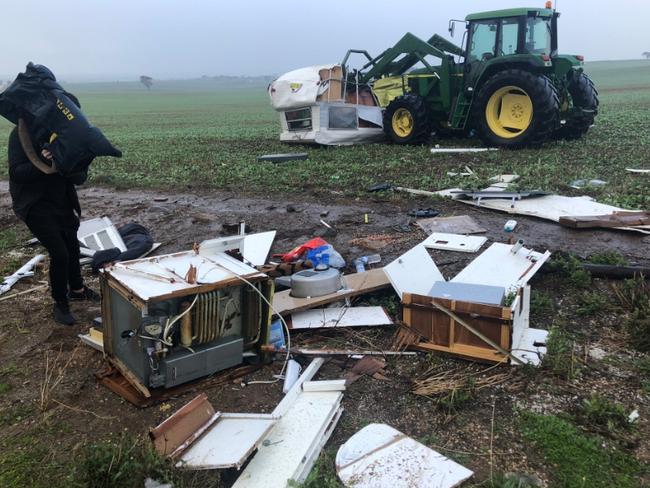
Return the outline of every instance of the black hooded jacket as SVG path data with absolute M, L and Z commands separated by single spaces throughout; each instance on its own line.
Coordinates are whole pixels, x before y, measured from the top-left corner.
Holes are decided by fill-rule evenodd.
M 42 172 L 32 164 L 22 147 L 17 129 L 14 129 L 9 136 L 8 153 L 10 192 L 12 199 L 14 212 L 21 220 L 25 221 L 30 213 L 41 217 L 54 216 L 69 216 L 73 211 L 79 216 L 81 211 L 75 185 L 83 184 L 87 178 L 87 164 L 83 165 L 86 169 L 64 177 L 58 173 L 46 174 Z M 40 149 L 35 152 L 40 153 Z

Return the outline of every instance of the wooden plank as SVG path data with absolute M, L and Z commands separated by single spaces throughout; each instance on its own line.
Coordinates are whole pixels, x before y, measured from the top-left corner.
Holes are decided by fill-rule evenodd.
M 351 297 L 385 288 L 390 285 L 388 278 L 384 272 L 383 268 L 378 268 L 361 273 L 357 273 L 343 276 L 345 288 L 334 293 L 319 297 L 305 298 L 298 298 L 290 296 L 290 290 L 275 293 L 273 303 L 274 313 L 281 315 L 289 314 L 317 307 L 345 299 Z
M 195 432 L 216 420 L 214 408 L 208 400 L 206 394 L 202 393 L 193 399 L 178 410 L 156 427 L 150 431 L 150 436 L 157 452 L 161 455 L 166 456 L 172 454 L 177 448 L 185 443 Z
M 128 382 L 146 398 L 150 398 L 151 394 L 149 390 L 129 369 L 124 363 L 116 357 L 109 357 L 109 361 L 115 366 Z
M 625 226 L 637 226 L 650 224 L 650 212 L 641 211 L 635 212 L 615 212 L 611 214 L 584 216 L 563 216 L 559 218 L 559 223 L 564 226 L 574 228 L 611 228 Z
M 465 345 L 456 345 L 452 347 L 447 347 L 434 344 L 427 342 L 421 342 L 411 347 L 425 352 L 436 351 L 448 353 L 472 360 L 479 360 L 499 363 L 507 361 L 507 357 L 492 349 L 487 349 Z
M 405 296 L 409 299 L 403 301 L 403 306 L 410 308 L 426 308 L 432 310 L 436 309 L 433 304 L 434 300 L 441 305 L 451 310 L 460 314 L 469 314 L 486 318 L 502 319 L 509 320 L 512 316 L 512 310 L 509 308 L 492 305 L 461 301 L 454 301 L 443 298 L 435 298 L 422 295 L 406 293 Z

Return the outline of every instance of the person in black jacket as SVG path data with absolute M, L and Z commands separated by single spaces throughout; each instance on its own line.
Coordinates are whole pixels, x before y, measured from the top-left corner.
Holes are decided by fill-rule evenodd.
M 14 211 L 19 218 L 23 220 L 33 234 L 48 251 L 50 258 L 50 267 L 49 272 L 51 292 L 54 302 L 54 319 L 59 323 L 72 326 L 76 321 L 69 308 L 69 300 L 87 300 L 98 301 L 100 296 L 84 285 L 79 264 L 80 251 L 77 235 L 81 210 L 75 186 L 84 183 L 87 178 L 87 168 L 91 161 L 86 161 L 79 165 L 80 171 L 64 176 L 55 171 L 49 174 L 35 166 L 40 162 L 33 163 L 28 154 L 35 155 L 50 168 L 55 169 L 51 154 L 46 150 L 39 151 L 47 141 L 35 131 L 28 131 L 30 137 L 19 137 L 18 127 L 10 133 L 8 148 L 10 192 Z M 30 143 L 33 147 L 24 147 Z

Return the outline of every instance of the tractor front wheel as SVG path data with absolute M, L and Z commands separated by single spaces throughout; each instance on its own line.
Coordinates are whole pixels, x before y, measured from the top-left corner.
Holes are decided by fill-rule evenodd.
M 384 130 L 388 137 L 393 143 L 400 144 L 410 144 L 414 145 L 427 143 L 433 130 L 431 116 L 427 108 L 425 99 L 415 94 L 407 94 L 396 98 L 390 102 L 384 113 L 383 120 Z
M 473 115 L 473 125 L 479 137 L 486 145 L 510 148 L 538 145 L 551 138 L 559 126 L 560 104 L 556 89 L 548 78 L 518 69 L 508 69 L 489 78 L 480 89 L 474 104 Z
M 584 136 L 593 124 L 598 111 L 599 102 L 598 93 L 592 80 L 585 73 L 581 73 L 572 77 L 568 85 L 568 92 L 571 97 L 573 107 L 581 109 L 584 111 L 581 115 L 573 117 L 569 117 L 559 131 L 559 137 L 569 140 L 577 140 Z

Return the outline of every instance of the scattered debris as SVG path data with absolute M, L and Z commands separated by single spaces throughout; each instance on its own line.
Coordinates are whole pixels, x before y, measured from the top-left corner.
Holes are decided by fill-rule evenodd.
M 259 156 L 257 159 L 258 161 L 271 162 L 277 163 L 282 162 L 300 160 L 304 160 L 308 159 L 308 153 L 285 153 L 281 154 L 270 154 Z
M 362 256 L 355 259 L 354 263 L 357 274 L 365 271 L 365 266 L 368 265 L 376 264 L 381 262 L 381 256 L 378 254 L 372 254 L 374 255 Z
M 439 215 L 439 211 L 431 208 L 424 209 L 413 209 L 408 211 L 407 215 L 418 218 L 431 218 L 435 217 Z
M 386 248 L 388 246 L 400 244 L 409 239 L 409 236 L 388 234 L 376 234 L 363 237 L 352 239 L 349 242 L 350 245 L 364 248 L 375 251 L 379 251 Z
M 462 190 L 458 191 L 454 190 L 450 191 L 454 198 L 461 200 L 469 200 L 476 201 L 476 205 L 481 206 L 483 200 L 490 199 L 510 199 L 511 203 L 511 208 L 514 208 L 515 202 L 519 200 L 530 198 L 537 198 L 548 195 L 548 192 L 536 191 L 525 191 L 509 192 L 502 189 L 500 190 L 465 191 Z
M 354 358 L 360 358 L 364 356 L 416 356 L 418 353 L 410 351 L 408 352 L 389 350 L 382 351 L 372 350 L 357 350 L 335 349 L 318 349 L 292 348 L 288 351 L 293 355 L 314 356 L 348 356 Z M 286 349 L 277 349 L 269 345 L 265 345 L 260 347 L 263 352 L 278 353 L 287 353 Z
M 312 384 L 306 391 L 303 387 L 313 377 L 317 370 L 323 363 L 323 359 L 315 359 L 301 376 L 292 389 L 278 405 L 272 415 L 280 418 L 264 438 L 256 453 L 234 484 L 232 488 L 255 488 L 263 486 L 267 488 L 285 488 L 289 480 L 298 483 L 304 482 L 319 455 L 321 450 L 331 435 L 342 413 L 341 401 L 343 396 L 340 382 L 315 382 L 326 384 L 317 386 Z
M 385 424 L 370 424 L 356 433 L 339 448 L 336 457 L 336 472 L 345 486 L 351 488 L 374 488 L 378 487 L 393 488 L 454 488 L 473 476 L 473 472 L 409 437 L 397 430 Z
M 444 217 L 438 217 L 427 219 L 420 219 L 416 221 L 416 224 L 426 233 L 430 235 L 436 232 L 459 234 L 476 234 L 488 232 L 487 230 L 479 225 L 472 217 L 465 215 L 460 216 Z
M 516 227 L 517 227 L 518 223 L 516 220 L 512 219 L 507 221 L 504 225 L 504 232 L 509 233 L 515 232 L 514 231 Z
M 49 284 L 46 282 L 42 284 L 23 291 L 17 292 L 1 297 L 0 300 L 1 301 L 9 300 L 15 297 L 31 293 L 35 291 L 43 290 L 48 288 Z M 0 287 L 4 285 L 4 281 L 3 283 Z
M 573 197 L 548 194 L 531 199 L 521 199 L 514 202 L 509 194 L 505 193 L 500 199 L 495 191 L 495 196 L 488 200 L 481 201 L 460 199 L 459 202 L 514 214 L 527 215 L 557 222 L 563 217 L 594 215 L 610 215 L 616 212 L 627 212 L 621 208 L 599 203 L 589 196 Z M 650 225 L 632 227 L 628 226 L 614 227 L 617 229 L 650 234 Z M 452 198 L 457 194 L 452 190 L 444 190 Z
M 20 267 L 16 272 L 9 276 L 5 277 L 0 286 L 0 296 L 11 289 L 16 282 L 25 277 L 32 277 L 34 274 L 33 269 L 41 262 L 45 259 L 45 255 L 39 254 L 30 259 L 27 263 Z
M 330 328 L 343 327 L 375 326 L 390 325 L 394 324 L 392 320 L 381 306 L 373 306 L 371 307 L 354 307 L 328 308 L 311 310 L 293 314 L 288 322 L 289 328 L 294 330 L 299 329 Z
M 503 175 L 498 175 L 490 178 L 491 182 L 508 184 L 512 183 L 520 178 L 520 176 L 515 174 L 501 174 Z
M 433 249 L 464 252 L 471 253 L 477 252 L 487 240 L 487 238 L 482 236 L 467 236 L 458 234 L 440 233 L 433 233 L 423 242 L 424 248 Z
M 337 292 L 343 288 L 342 277 L 341 273 L 335 268 L 327 268 L 323 270 L 306 270 L 300 271 L 292 275 L 290 279 L 290 293 L 293 298 L 312 298 L 330 295 Z
M 429 151 L 433 154 L 456 153 L 471 153 L 493 151 L 497 151 L 499 148 L 488 148 L 484 147 L 468 148 L 445 148 L 435 147 Z
M 640 174 L 650 174 L 650 169 L 640 169 L 626 168 L 626 171 L 631 173 Z
M 104 352 L 103 341 L 103 335 L 102 331 L 97 329 L 91 326 L 87 334 L 79 334 L 78 336 L 82 342 L 91 347 L 103 353 Z
M 433 374 L 429 371 L 422 375 L 422 379 L 415 380 L 414 385 L 413 394 L 430 397 L 436 395 L 445 394 L 459 390 L 471 384 L 471 387 L 476 390 L 480 390 L 488 387 L 492 387 L 506 382 L 510 377 L 510 373 L 498 373 L 487 376 L 484 374 L 493 368 L 492 366 L 483 371 L 477 372 L 467 369 L 460 369 L 452 371 L 445 371 Z
M 168 197 L 154 197 L 153 201 L 156 202 L 166 202 L 168 201 Z
M 385 379 L 384 370 L 386 363 L 385 359 L 369 356 L 364 356 L 358 361 L 356 363 L 346 375 L 345 384 L 348 386 L 360 378 L 365 375 L 373 377 L 377 379 Z
M 82 245 L 81 250 L 82 254 L 92 257 L 96 251 L 117 248 L 122 252 L 126 251 L 127 247 L 115 226 L 107 216 L 91 219 L 80 222 L 79 228 L 77 232 L 78 239 Z
M 579 179 L 580 180 L 575 180 L 571 182 L 569 186 L 575 189 L 592 188 L 596 188 L 604 186 L 608 184 L 607 182 L 599 179 L 593 179 L 589 180 Z

